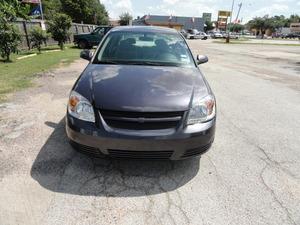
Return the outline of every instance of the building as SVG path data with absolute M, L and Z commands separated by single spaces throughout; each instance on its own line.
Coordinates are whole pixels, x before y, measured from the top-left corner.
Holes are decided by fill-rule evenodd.
M 175 16 L 171 16 L 151 15 L 144 15 L 143 17 L 139 18 L 139 17 L 133 21 L 132 25 L 142 25 L 157 26 L 168 27 L 173 28 L 177 30 L 186 29 L 196 29 L 200 31 L 204 31 L 204 22 L 203 18 L 197 17 L 191 17 Z
M 300 23 L 291 23 L 290 25 L 290 29 L 291 33 L 300 33 Z
M 203 13 L 202 17 L 205 23 L 206 22 L 211 22 L 212 18 L 212 13 Z
M 109 22 L 109 26 L 120 26 L 120 24 L 119 20 L 111 19 L 110 17 Z

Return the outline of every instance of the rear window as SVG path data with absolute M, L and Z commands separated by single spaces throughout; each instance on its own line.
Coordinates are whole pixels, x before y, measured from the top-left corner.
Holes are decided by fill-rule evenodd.
M 187 45 L 181 35 L 174 33 L 134 32 L 127 32 L 117 31 L 109 34 L 98 51 L 94 63 L 126 64 L 153 65 L 164 66 L 162 65 L 171 66 L 189 66 L 187 67 L 195 66 L 192 56 Z

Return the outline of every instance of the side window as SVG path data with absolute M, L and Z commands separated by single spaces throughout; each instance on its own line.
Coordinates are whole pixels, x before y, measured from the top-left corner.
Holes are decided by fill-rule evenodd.
M 92 33 L 97 34 L 98 33 L 100 28 L 95 28 L 97 29 L 94 29 Z
M 103 35 L 105 34 L 105 28 L 96 28 L 93 32 L 94 34 Z
M 104 35 L 105 33 L 105 28 L 100 28 L 98 31 L 99 36 L 100 35 Z

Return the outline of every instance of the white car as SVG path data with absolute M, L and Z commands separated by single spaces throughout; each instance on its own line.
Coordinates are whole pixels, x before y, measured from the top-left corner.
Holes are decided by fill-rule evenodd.
M 200 38 L 202 40 L 207 40 L 209 36 L 210 35 L 208 35 L 204 32 L 199 32 Z
M 223 35 L 221 33 L 217 32 L 211 32 L 210 34 L 211 38 L 217 39 L 218 38 L 223 38 Z
M 199 39 L 204 40 L 208 39 L 208 35 L 204 32 L 201 32 L 196 29 L 190 29 L 186 32 L 188 32 L 188 37 L 186 38 L 191 39 Z
M 188 35 L 188 39 L 200 39 L 199 32 L 197 29 L 188 29 L 187 31 Z

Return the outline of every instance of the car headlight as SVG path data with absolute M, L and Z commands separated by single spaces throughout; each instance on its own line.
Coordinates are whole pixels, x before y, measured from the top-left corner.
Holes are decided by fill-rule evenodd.
M 210 95 L 209 95 L 198 102 L 194 101 L 192 108 L 189 111 L 189 113 L 187 123 L 189 125 L 206 122 L 214 118 L 216 113 L 216 107 L 215 100 L 214 96 Z
M 74 117 L 79 119 L 82 120 L 90 122 L 95 122 L 95 117 L 93 108 L 91 104 L 86 98 L 82 96 L 78 93 L 74 91 L 72 91 L 69 98 L 68 109 L 68 113 Z

